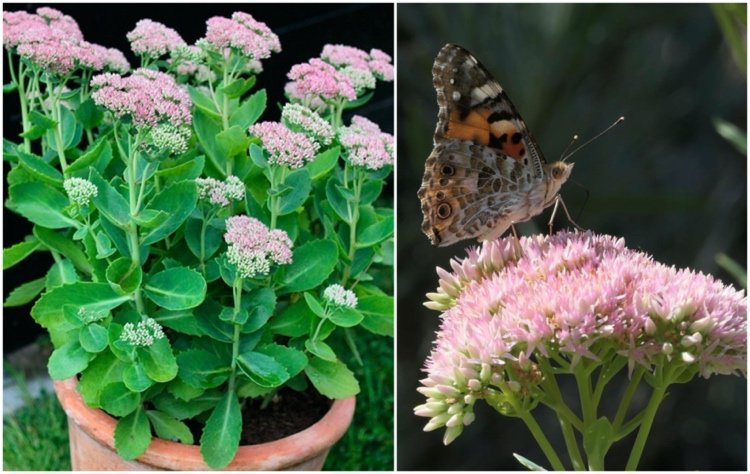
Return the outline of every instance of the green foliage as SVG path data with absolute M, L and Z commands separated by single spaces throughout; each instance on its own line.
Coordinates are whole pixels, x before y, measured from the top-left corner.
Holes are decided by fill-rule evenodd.
M 358 351 L 354 343 L 342 345 L 343 331 L 363 329 L 392 336 L 392 299 L 380 294 L 392 291 L 392 199 L 382 194 L 389 170 L 374 172 L 350 164 L 337 134 L 300 168 L 292 169 L 268 162 L 271 151 L 247 129 L 262 118 L 268 104 L 266 90 L 255 90 L 256 79 L 238 50 L 231 49 L 229 58 L 208 53 L 205 65 L 218 75 L 206 88 L 194 78 L 181 76 L 193 105 L 186 153 L 160 149 L 151 125 L 138 124 L 129 116 L 117 117 L 91 98 L 90 81 L 77 70 L 69 77 L 34 74 L 33 65 L 24 61 L 24 83 L 14 81 L 3 91 L 35 98 L 26 102 L 21 143 L 4 139 L 4 157 L 9 166 L 7 207 L 34 224 L 33 235 L 4 249 L 4 269 L 13 268 L 37 251 L 49 251 L 55 259 L 44 277 L 17 287 L 6 297 L 5 306 L 21 305 L 37 299 L 30 315 L 49 331 L 54 349 L 47 365 L 54 379 L 79 377 L 79 390 L 87 404 L 118 418 L 114 445 L 123 459 L 135 459 L 147 449 L 153 436 L 192 444 L 197 425 L 203 457 L 211 468 L 225 468 L 237 451 L 243 424 L 240 408 L 249 398 L 269 396 L 285 386 L 299 391 L 311 385 L 328 398 L 343 398 L 359 393 L 360 385 L 345 358 Z M 227 218 L 243 215 L 256 217 L 275 239 L 247 250 L 236 259 L 225 240 Z M 332 283 L 356 290 L 364 309 L 335 307 L 321 296 Z M 341 128 L 343 109 L 361 106 L 374 96 L 369 93 L 354 101 L 326 104 L 320 118 Z M 77 199 L 74 178 L 88 181 L 89 201 Z M 236 261 L 258 263 L 259 271 L 251 276 Z M 215 183 L 195 180 L 209 177 L 220 181 L 232 191 L 209 189 Z M 159 60 L 148 67 L 174 68 Z M 20 60 L 10 51 L 11 67 Z M 368 291 L 357 287 L 367 281 Z

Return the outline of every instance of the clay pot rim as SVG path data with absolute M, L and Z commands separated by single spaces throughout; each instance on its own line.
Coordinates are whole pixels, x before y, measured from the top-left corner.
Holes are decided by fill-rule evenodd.
M 270 442 L 254 445 L 240 446 L 235 457 L 224 470 L 240 469 L 245 470 L 277 470 L 315 457 L 335 444 L 344 434 L 351 423 L 357 398 L 353 396 L 345 399 L 335 400 L 326 414 L 318 421 L 304 430 L 284 438 Z M 54 382 L 58 398 L 68 417 L 97 442 L 114 450 L 114 432 L 117 420 L 102 410 L 87 406 L 77 389 L 78 378 L 74 377 L 68 379 Z M 198 445 L 187 445 L 154 437 L 146 452 L 136 460 L 156 467 L 180 470 L 212 470 L 204 462 Z

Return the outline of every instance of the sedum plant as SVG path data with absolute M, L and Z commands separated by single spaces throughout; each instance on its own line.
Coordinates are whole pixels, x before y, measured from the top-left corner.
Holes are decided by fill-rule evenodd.
M 446 445 L 455 440 L 475 419 L 474 406 L 482 400 L 503 416 L 521 418 L 542 450 L 551 469 L 603 470 L 608 449 L 632 433 L 637 432 L 625 470 L 636 470 L 657 412 L 671 385 L 719 374 L 747 375 L 747 302 L 745 294 L 706 275 L 659 264 L 646 254 L 626 248 L 624 240 L 592 233 L 564 232 L 555 235 L 500 239 L 483 243 L 482 248 L 470 249 L 467 258 L 451 260 L 451 272 L 438 267 L 439 289 L 427 295 L 426 307 L 441 312 L 441 327 L 424 371 L 428 374 L 418 389 L 427 399 L 413 410 L 416 415 L 429 418 L 424 431 L 445 428 L 443 440 Z M 533 414 L 541 404 L 551 409 L 559 419 L 569 463 L 565 465 Z M 618 372 L 626 372 L 630 380 L 615 413 L 608 413 L 599 406 L 603 398 L 617 396 L 609 384 Z M 567 378 L 576 381 L 578 401 L 564 398 L 559 383 Z M 641 384 L 647 386 L 651 395 L 645 407 L 633 406 L 635 392 Z M 515 457 L 531 470 L 543 468 L 516 453 Z
M 21 136 L 4 138 L 4 159 L 9 162 L 7 207 L 33 223 L 33 235 L 4 250 L 4 268 L 11 268 L 35 251 L 50 252 L 55 262 L 45 277 L 15 288 L 4 304 L 13 307 L 38 298 L 30 314 L 49 331 L 54 348 L 47 367 L 54 380 L 79 376 L 78 388 L 86 403 L 118 418 L 114 442 L 121 457 L 132 460 L 145 451 L 154 436 L 200 446 L 206 463 L 215 469 L 228 465 L 238 449 L 243 422 L 242 407 L 249 399 L 262 398 L 266 406 L 282 387 L 303 391 L 310 386 L 332 400 L 356 395 L 361 387 L 338 354 L 356 350 L 356 330 L 392 336 L 393 200 L 380 195 L 393 166 L 393 137 L 365 118 L 357 116 L 346 126 L 342 112 L 368 102 L 377 81 L 394 78 L 389 55 L 338 45 L 325 45 L 322 56 L 292 68 L 280 122 L 259 121 L 266 107 L 265 90 L 252 91 L 264 60 L 282 51 L 279 39 L 266 25 L 244 12 L 208 19 L 205 37 L 189 46 L 174 29 L 145 18 L 126 36 L 141 65 L 133 71 L 121 52 L 85 42 L 75 20 L 49 7 L 35 12 L 3 12 L 3 41 L 11 76 L 4 93 L 17 93 L 21 109 Z

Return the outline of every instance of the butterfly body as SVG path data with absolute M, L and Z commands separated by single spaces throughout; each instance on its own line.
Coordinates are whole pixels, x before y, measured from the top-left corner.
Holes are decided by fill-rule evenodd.
M 554 203 L 560 188 L 570 175 L 573 165 L 562 162 L 548 164 L 520 116 L 502 88 L 486 69 L 464 47 L 448 44 L 439 52 L 433 67 L 433 80 L 440 108 L 432 152 L 426 161 L 422 185 L 418 194 L 424 216 L 422 229 L 435 245 L 444 246 L 469 238 L 488 240 L 497 238 L 514 223 L 526 221 Z

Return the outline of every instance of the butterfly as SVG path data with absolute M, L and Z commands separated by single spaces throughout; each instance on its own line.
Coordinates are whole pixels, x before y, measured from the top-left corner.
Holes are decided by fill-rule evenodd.
M 434 148 L 426 161 L 422 184 L 418 193 L 424 218 L 421 228 L 435 246 L 446 246 L 464 239 L 493 240 L 502 235 L 512 224 L 526 221 L 559 201 L 558 192 L 570 175 L 574 164 L 562 161 L 547 163 L 539 147 L 504 90 L 488 71 L 469 51 L 455 44 L 446 44 L 436 57 L 432 71 L 439 109 L 438 121 L 434 136 Z

